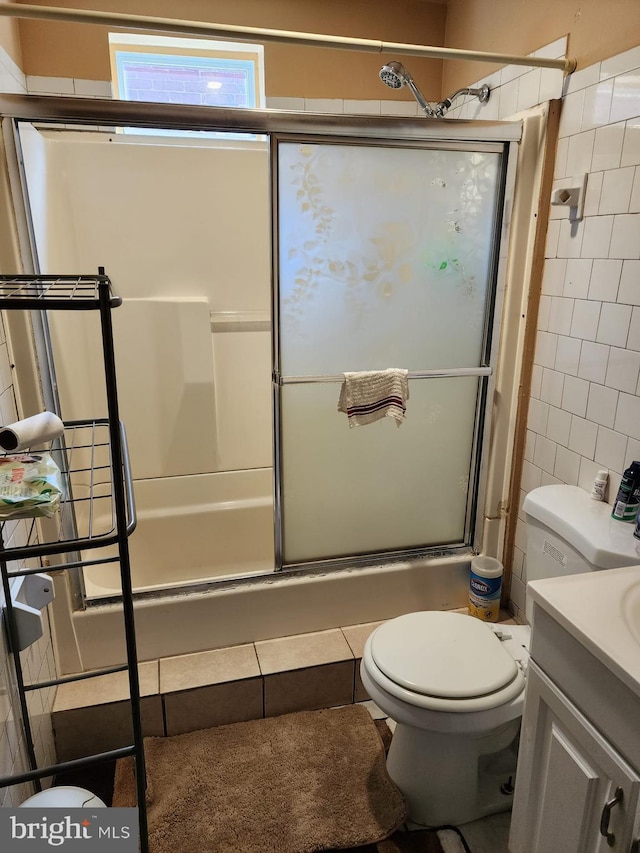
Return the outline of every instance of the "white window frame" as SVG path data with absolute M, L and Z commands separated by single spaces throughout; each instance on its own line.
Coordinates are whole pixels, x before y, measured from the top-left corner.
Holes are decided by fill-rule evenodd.
M 222 41 L 132 34 L 109 33 L 109 47 L 113 93 L 114 99 L 133 100 L 127 97 L 118 60 L 124 54 L 148 55 L 150 57 L 171 57 L 172 61 L 182 59 L 198 68 L 198 60 L 202 60 L 203 69 L 217 61 L 233 69 L 234 62 L 244 69 L 251 68 L 252 72 L 249 89 L 251 102 L 246 108 L 264 109 L 266 104 L 264 81 L 264 50 L 263 45 Z M 207 135 L 229 139 L 229 133 Z M 195 135 L 188 132 L 178 132 L 182 135 Z M 176 103 L 168 99 L 165 103 Z

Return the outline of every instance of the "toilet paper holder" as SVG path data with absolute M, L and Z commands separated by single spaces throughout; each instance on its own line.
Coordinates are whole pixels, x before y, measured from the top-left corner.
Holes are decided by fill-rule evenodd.
M 11 587 L 11 594 L 18 652 L 23 650 L 38 640 L 43 635 L 42 615 L 41 611 L 54 599 L 53 579 L 48 575 L 40 572 L 28 575 L 17 577 Z M 2 603 L 2 611 L 6 610 L 6 604 Z
M 588 174 L 586 173 L 580 178 L 571 178 L 571 185 L 566 187 L 561 187 L 553 191 L 551 197 L 551 205 L 556 206 L 569 206 L 569 221 L 575 221 L 583 219 L 584 204 Z

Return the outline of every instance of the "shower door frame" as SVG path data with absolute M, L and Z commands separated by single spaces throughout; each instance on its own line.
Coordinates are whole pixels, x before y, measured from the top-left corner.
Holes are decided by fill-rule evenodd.
M 451 139 L 441 132 L 424 134 L 421 141 L 400 136 L 374 138 L 333 133 L 324 134 L 274 133 L 270 136 L 272 199 L 272 336 L 274 440 L 274 507 L 276 572 L 311 568 L 315 570 L 336 569 L 359 565 L 369 565 L 430 556 L 452 555 L 480 549 L 484 518 L 477 510 L 484 505 L 487 485 L 488 452 L 482 453 L 488 446 L 492 425 L 489 409 L 496 383 L 495 369 L 499 344 L 504 289 L 506 252 L 500 250 L 509 240 L 509 216 L 515 180 L 515 157 L 510 156 L 510 139 L 477 139 L 471 134 L 465 139 Z M 288 381 L 281 373 L 280 354 L 281 331 L 279 301 L 279 168 L 278 147 L 280 143 L 325 144 L 430 150 L 462 151 L 499 154 L 500 159 L 496 181 L 496 199 L 487 277 L 487 289 L 480 362 L 477 370 L 437 370 L 432 377 L 424 377 L 424 381 L 435 378 L 451 378 L 462 375 L 479 377 L 470 460 L 469 483 L 467 493 L 463 542 L 448 545 L 422 546 L 313 560 L 287 563 L 284 557 L 284 530 L 282 486 L 281 389 L 286 383 L 307 384 L 330 380 L 334 377 L 297 377 Z M 432 122 L 427 118 L 427 129 Z
M 518 146 L 522 136 L 522 123 L 518 121 L 494 121 L 414 118 L 410 117 L 309 113 L 289 111 L 223 108 L 72 97 L 0 94 L 0 117 L 12 125 L 14 140 L 17 135 L 17 122 L 25 121 L 43 125 L 65 125 L 67 129 L 104 129 L 111 133 L 116 127 L 127 126 L 163 130 L 231 132 L 266 135 L 271 158 L 275 149 L 273 139 L 307 141 L 312 138 L 335 141 L 422 147 L 426 144 L 499 143 L 504 149 L 502 208 L 502 231 L 495 243 L 499 250 L 494 265 L 495 294 L 490 352 L 486 353 L 493 373 L 482 380 L 483 408 L 488 408 L 496 382 L 495 369 L 498 354 L 500 321 L 506 278 L 510 215 L 514 196 Z M 489 452 L 478 459 L 477 482 L 477 511 L 472 537 L 473 547 L 480 548 L 482 539 L 483 509 L 486 497 Z M 362 563 L 375 564 L 385 561 L 382 555 L 369 556 L 287 567 L 281 575 L 308 574 Z M 20 251 L 25 269 L 33 266 L 33 248 L 25 232 L 25 223 L 18 220 Z M 264 574 L 210 582 L 204 587 L 250 584 L 274 577 L 272 571 Z M 492 417 L 477 418 L 474 440 L 488 447 Z M 49 395 L 55 390 L 50 386 L 49 363 L 38 365 L 30 356 L 34 372 Z M 470 544 L 448 548 L 438 547 L 421 552 L 430 556 L 472 551 Z M 409 553 L 395 551 L 386 556 L 386 560 L 400 560 L 408 556 L 417 557 L 421 553 L 413 550 Z M 28 405 L 42 406 L 32 388 L 27 388 Z M 46 338 L 36 345 L 45 346 L 47 332 L 36 328 L 33 336 Z M 274 506 L 274 526 L 276 543 L 280 527 Z M 272 197 L 272 229 L 276 221 Z M 140 597 L 152 597 L 160 593 L 140 593 Z M 274 444 L 278 425 L 275 412 Z M 272 276 L 272 294 L 276 293 Z M 277 261 L 272 257 L 272 271 Z

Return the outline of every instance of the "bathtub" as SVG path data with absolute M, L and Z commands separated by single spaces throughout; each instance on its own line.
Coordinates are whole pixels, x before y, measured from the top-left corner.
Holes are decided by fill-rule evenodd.
M 209 581 L 262 574 L 274 571 L 272 472 L 270 468 L 134 481 L 134 488 L 138 524 L 129 541 L 133 592 L 149 592 L 205 583 Z M 120 595 L 120 580 L 118 563 L 88 567 L 83 569 L 86 598 L 88 602 Z M 83 554 L 88 559 L 116 554 L 116 549 L 101 549 Z
M 461 549 L 399 562 L 312 572 L 274 572 L 271 469 L 254 470 L 135 482 L 138 526 L 129 539 L 134 595 L 137 652 L 139 660 L 150 660 L 385 619 L 415 610 L 443 610 L 466 606 L 471 550 Z M 74 609 L 68 572 L 54 573 L 54 642 L 61 675 L 120 664 L 126 660 L 121 604 L 113 599 L 119 592 L 118 564 L 84 568 L 88 604 L 85 609 Z M 95 550 L 85 556 L 102 556 Z

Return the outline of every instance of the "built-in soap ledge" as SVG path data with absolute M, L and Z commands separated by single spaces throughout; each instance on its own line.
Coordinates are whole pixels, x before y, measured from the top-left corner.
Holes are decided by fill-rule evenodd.
M 269 311 L 265 310 L 248 310 L 244 311 L 210 311 L 211 331 L 215 333 L 234 332 L 242 332 L 246 331 L 251 332 L 270 331 L 271 327 L 271 319 Z

